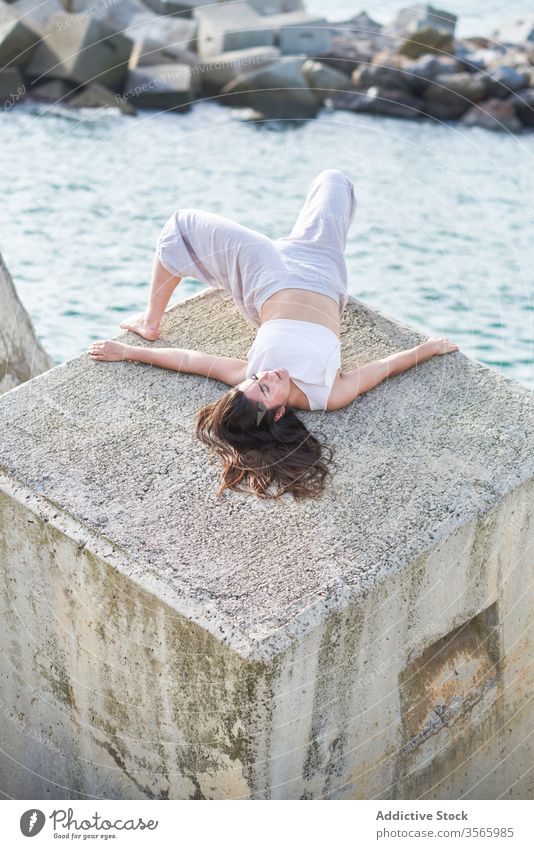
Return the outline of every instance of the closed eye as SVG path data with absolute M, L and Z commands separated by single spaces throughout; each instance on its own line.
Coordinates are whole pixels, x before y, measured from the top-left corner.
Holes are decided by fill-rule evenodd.
M 262 392 L 264 395 L 268 394 L 268 389 L 263 384 L 259 383 L 260 388 Z M 251 376 L 251 377 L 259 382 L 259 380 L 256 374 L 255 374 Z

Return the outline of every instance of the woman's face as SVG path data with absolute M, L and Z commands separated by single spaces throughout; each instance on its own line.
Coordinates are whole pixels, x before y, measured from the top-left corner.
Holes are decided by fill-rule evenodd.
M 262 402 L 268 408 L 274 408 L 286 405 L 288 401 L 290 392 L 290 378 L 287 369 L 279 368 L 281 369 L 266 371 L 261 371 L 241 383 L 238 387 L 250 401 Z

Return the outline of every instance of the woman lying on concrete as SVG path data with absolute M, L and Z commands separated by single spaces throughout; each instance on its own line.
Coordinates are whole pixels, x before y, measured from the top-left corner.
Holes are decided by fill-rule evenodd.
M 93 360 L 131 360 L 217 379 L 233 387 L 218 400 L 204 406 L 197 415 L 196 435 L 224 462 L 220 492 L 227 488 L 244 489 L 264 498 L 278 497 L 287 491 L 297 498 L 316 496 L 322 492 L 332 457 L 331 449 L 308 431 L 292 409 L 333 411 L 343 407 L 390 376 L 396 375 L 432 357 L 459 349 L 446 339 L 432 338 L 413 348 L 347 371 L 340 370 L 340 319 L 347 302 L 347 273 L 344 257 L 346 234 L 355 214 L 356 200 L 352 183 L 340 170 L 325 170 L 314 179 L 289 237 L 274 240 L 223 217 L 193 209 L 180 209 L 169 219 L 158 240 L 147 310 L 120 325 L 150 341 L 158 338 L 161 317 L 180 279 L 189 275 L 213 287 L 228 290 L 241 314 L 259 330 L 245 360 L 213 355 L 192 350 L 129 346 L 115 341 L 93 342 L 89 352 Z

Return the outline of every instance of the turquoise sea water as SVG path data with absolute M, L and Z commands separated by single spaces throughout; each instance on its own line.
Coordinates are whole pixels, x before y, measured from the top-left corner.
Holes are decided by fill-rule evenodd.
M 0 210 L 0 247 L 41 340 L 59 363 L 82 352 L 92 340 L 114 335 L 123 316 L 144 307 L 155 241 L 166 218 L 180 205 L 207 208 L 278 238 L 289 232 L 312 177 L 325 167 L 342 168 L 355 183 L 359 206 L 346 249 L 351 293 L 367 303 L 428 333 L 448 335 L 467 353 L 534 388 L 532 363 L 534 314 L 534 134 L 501 135 L 478 129 L 323 111 L 315 121 L 295 124 L 249 124 L 237 113 L 211 102 L 198 104 L 188 115 L 141 113 L 135 119 L 104 111 L 74 111 L 29 103 L 0 114 L 0 162 L 3 189 Z M 202 288 L 188 279 L 180 285 L 175 302 Z M 342 2 L 345 18 L 361 10 Z M 508 4 L 499 21 L 524 4 Z M 391 14 L 378 15 L 372 3 L 369 12 L 386 21 Z M 396 4 L 379 4 L 388 11 Z

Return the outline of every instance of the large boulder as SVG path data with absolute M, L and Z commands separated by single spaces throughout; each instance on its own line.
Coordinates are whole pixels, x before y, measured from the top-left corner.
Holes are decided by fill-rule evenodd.
M 332 108 L 359 113 L 365 113 L 411 119 L 418 118 L 423 114 L 423 101 L 405 90 L 377 85 L 371 87 L 365 92 L 337 92 L 328 98 L 327 104 Z
M 435 8 L 428 4 L 416 4 L 416 5 L 402 9 L 390 25 L 384 29 L 384 34 L 399 42 L 399 53 L 414 59 L 429 51 L 452 53 L 454 44 L 454 34 L 457 17 L 449 12 Z
M 26 19 L 21 19 L 15 10 L 5 3 L 0 3 L 0 68 L 5 68 L 9 66 L 26 67 L 31 59 L 40 38 L 40 34 Z
M 320 105 L 314 93 L 309 87 L 302 69 L 305 57 L 285 57 L 263 68 L 241 74 L 223 88 L 224 97 L 222 102 L 231 105 L 252 108 L 266 117 L 303 119 L 315 117 Z
M 38 78 L 44 77 L 66 79 L 83 84 L 97 82 L 114 90 L 119 90 L 124 80 L 133 46 L 132 41 L 109 27 L 104 23 L 88 16 L 65 13 L 52 18 L 45 31 L 44 38 L 38 47 L 27 70 L 30 76 Z
M 0 393 L 4 393 L 27 380 L 53 367 L 53 360 L 45 351 L 37 339 L 29 316 L 17 295 L 13 281 L 0 253 Z
M 316 53 L 315 58 L 345 74 L 350 76 L 360 63 L 370 63 L 372 59 L 374 51 L 372 45 L 367 41 L 358 40 L 345 33 L 333 33 L 329 49 L 323 53 Z
M 522 128 L 522 124 L 516 111 L 516 107 L 513 99 L 504 100 L 497 98 L 492 98 L 471 107 L 462 118 L 462 122 L 469 126 L 476 126 L 491 130 L 505 132 L 519 132 Z
M 183 112 L 190 109 L 193 98 L 193 84 L 191 67 L 187 65 L 171 64 L 136 68 L 129 71 L 126 80 L 123 98 L 135 107 L 158 110 Z
M 314 91 L 321 102 L 334 91 L 344 91 L 350 89 L 351 85 L 350 77 L 334 68 L 312 59 L 307 59 L 302 66 L 302 71 L 306 81 L 311 89 Z
M 428 86 L 423 93 L 424 110 L 427 115 L 438 120 L 445 121 L 458 119 L 467 111 L 470 106 L 472 101 L 468 100 L 464 95 L 453 90 L 447 84 L 448 76 L 437 77 L 437 81 Z
M 534 127 L 534 87 L 522 91 L 512 96 L 510 101 L 514 104 L 516 113 L 523 126 L 530 128 Z
M 435 86 L 440 86 L 447 92 L 458 95 L 466 100 L 468 105 L 478 102 L 488 97 L 488 92 L 484 73 L 477 73 L 472 74 L 465 72 L 451 74 L 441 74 L 436 77 L 434 83 Z
M 356 68 L 351 77 L 352 86 L 356 89 L 362 91 L 366 91 L 369 87 L 376 86 L 384 87 L 390 89 L 408 90 L 408 85 L 402 71 L 402 66 L 397 57 L 393 55 L 384 57 L 380 62 L 374 62 L 370 64 L 362 64 Z
M 461 63 L 453 56 L 439 56 L 434 53 L 425 53 L 416 60 L 404 65 L 401 70 L 399 76 L 410 90 L 417 95 L 421 95 L 424 91 L 439 75 L 448 74 L 453 74 L 459 71 L 461 67 Z
M 501 65 L 485 74 L 487 92 L 489 97 L 506 98 L 511 94 L 529 86 L 530 79 L 528 70 L 522 70 L 510 65 Z

